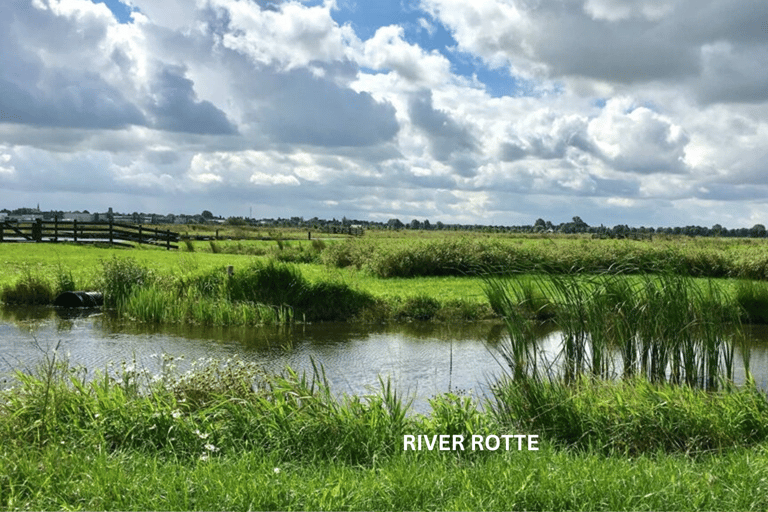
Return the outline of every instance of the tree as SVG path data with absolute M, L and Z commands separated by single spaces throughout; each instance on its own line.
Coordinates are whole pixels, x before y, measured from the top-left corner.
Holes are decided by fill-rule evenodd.
M 215 217 L 214 216 L 211 212 L 207 210 L 203 210 L 203 211 L 201 215 L 205 220 L 211 220 Z
M 761 238 L 766 236 L 766 229 L 764 225 L 760 224 L 755 224 L 750 230 L 750 236 L 752 237 Z

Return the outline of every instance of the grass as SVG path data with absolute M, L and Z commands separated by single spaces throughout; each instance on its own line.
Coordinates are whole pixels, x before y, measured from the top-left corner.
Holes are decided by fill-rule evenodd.
M 589 240 L 577 237 L 536 238 L 425 232 L 422 240 L 415 233 L 370 233 L 370 237 L 342 240 L 290 240 L 289 232 L 274 240 L 228 240 L 208 241 L 191 241 L 180 252 L 154 248 L 121 249 L 60 244 L 0 244 L 0 292 L 4 303 L 47 302 L 63 289 L 96 290 L 103 286 L 104 262 L 130 258 L 158 279 L 155 292 L 144 292 L 146 300 L 177 301 L 178 297 L 159 297 L 173 288 L 182 296 L 185 284 L 195 279 L 207 279 L 231 265 L 239 275 L 256 261 L 277 261 L 294 265 L 308 284 L 330 283 L 330 288 L 342 284 L 375 300 L 353 314 L 348 308 L 343 314 L 322 316 L 345 320 L 355 319 L 369 322 L 410 321 L 423 317 L 436 321 L 497 319 L 500 311 L 484 293 L 484 279 L 475 273 L 504 261 L 513 268 L 550 268 L 553 275 L 575 269 L 615 272 L 632 268 L 635 276 L 644 268 L 667 268 L 669 262 L 677 261 L 676 273 L 759 276 L 764 250 L 762 242 L 724 239 L 680 239 L 645 241 Z M 270 321 L 291 314 L 275 309 L 289 304 L 270 304 L 271 310 L 247 308 L 241 300 L 235 309 L 229 309 L 229 297 L 203 294 L 206 304 L 178 305 L 171 314 L 147 314 L 148 321 L 207 323 L 225 321 L 240 325 Z M 760 311 L 768 309 L 768 288 L 760 280 L 742 279 L 722 279 L 722 300 L 741 305 L 743 322 L 768 322 L 768 317 Z M 539 317 L 550 315 L 536 286 L 529 286 L 529 303 Z M 427 297 L 433 305 L 426 309 L 418 307 Z M 32 282 L 42 293 L 33 292 Z M 190 313 L 191 308 L 200 310 L 200 314 Z M 532 283 L 536 274 L 527 273 Z M 302 315 L 294 315 L 293 320 L 302 320 Z M 412 277 L 384 277 L 404 274 Z
M 162 375 L 153 376 L 128 363 L 92 376 L 49 357 L 34 374 L 17 374 L 18 386 L 2 393 L 0 404 L 0 499 L 5 509 L 293 509 L 402 510 L 443 509 L 605 509 L 618 510 L 761 509 L 768 506 L 768 456 L 765 427 L 768 415 L 765 396 L 751 388 L 708 393 L 684 387 L 629 381 L 610 384 L 583 380 L 579 386 L 564 389 L 541 388 L 560 408 L 516 417 L 491 405 L 480 411 L 473 399 L 449 394 L 434 397 L 430 416 L 409 415 L 409 404 L 383 380 L 379 391 L 363 397 L 335 397 L 318 369 L 312 378 L 287 370 L 279 375 L 267 374 L 253 364 L 235 360 L 202 362 L 189 373 L 179 374 L 168 357 Z M 497 434 L 541 432 L 540 451 L 402 451 L 403 434 Z M 503 381 L 497 386 L 493 403 L 513 406 L 534 395 Z
M 329 266 L 362 268 L 381 278 L 450 275 L 454 276 L 483 274 L 490 270 L 505 273 L 510 271 L 560 273 L 580 272 L 599 273 L 631 269 L 636 273 L 671 272 L 694 277 L 735 278 L 764 280 L 768 278 L 768 254 L 765 250 L 765 242 L 759 242 L 723 239 L 657 238 L 653 241 L 595 240 L 577 237 L 529 238 L 464 234 L 466 236 L 448 236 L 417 239 L 404 237 L 392 239 L 351 239 L 331 245 L 322 254 L 322 261 Z
M 510 338 L 504 354 L 515 376 L 537 378 L 556 367 L 568 384 L 583 374 L 602 378 L 642 376 L 652 382 L 684 383 L 690 386 L 715 388 L 720 378 L 730 381 L 733 377 L 735 347 L 742 348 L 744 366 L 748 369 L 749 356 L 741 326 L 741 308 L 726 297 L 721 285 L 712 281 L 694 281 L 689 277 L 667 273 L 656 276 L 629 277 L 613 274 L 604 274 L 590 277 L 562 275 L 540 275 L 532 280 L 528 277 L 516 278 L 487 277 L 486 288 L 490 302 L 505 319 Z M 552 321 L 563 334 L 563 347 L 556 360 L 544 360 L 538 352 L 531 324 L 542 317 Z

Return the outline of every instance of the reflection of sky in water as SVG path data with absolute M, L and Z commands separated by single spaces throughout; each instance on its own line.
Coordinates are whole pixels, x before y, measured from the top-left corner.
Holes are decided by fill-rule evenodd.
M 134 324 L 118 324 L 99 314 L 63 319 L 49 309 L 32 312 L 0 312 L 0 371 L 6 374 L 13 368 L 31 368 L 59 345 L 57 357 L 67 357 L 71 363 L 87 366 L 90 370 L 107 368 L 108 363 L 133 362 L 155 374 L 161 371 L 160 353 L 184 358 L 178 365 L 183 371 L 193 361 L 203 358 L 224 359 L 235 356 L 258 363 L 268 370 L 281 371 L 287 364 L 298 371 L 312 372 L 312 363 L 322 365 L 334 393 L 363 394 L 380 391 L 379 377 L 390 380 L 401 395 L 416 397 L 414 408 L 421 413 L 428 410 L 427 400 L 431 396 L 451 390 L 461 390 L 482 396 L 487 390 L 487 383 L 505 371 L 495 348 L 503 336 L 503 328 L 497 324 L 484 323 L 452 326 L 441 324 L 415 324 L 376 326 L 325 323 L 287 327 L 243 328 L 197 328 L 165 326 L 160 329 Z M 752 349 L 751 368 L 758 384 L 768 389 L 768 328 L 751 328 Z M 557 332 L 543 332 L 539 352 L 551 361 L 559 350 L 560 338 Z M 737 381 L 743 381 L 743 371 L 737 371 Z M 737 352 L 735 366 L 739 368 L 741 357 Z
M 258 363 L 268 370 L 279 371 L 288 365 L 300 372 L 312 373 L 313 363 L 323 368 L 334 393 L 365 394 L 381 390 L 380 378 L 390 381 L 402 396 L 416 396 L 415 408 L 419 411 L 428 411 L 427 399 L 436 394 L 460 390 L 481 394 L 485 392 L 487 380 L 504 371 L 484 341 L 497 342 L 501 331 L 496 325 L 456 326 L 414 324 L 403 326 L 366 326 L 330 323 L 289 327 L 192 329 L 171 326 L 156 330 L 140 325 L 119 325 L 100 315 L 62 319 L 53 314 L 38 313 L 38 318 L 0 317 L 0 371 L 6 373 L 13 368 L 31 368 L 59 345 L 57 357 L 67 357 L 72 364 L 84 365 L 91 369 L 105 369 L 109 363 L 134 362 L 156 375 L 161 369 L 160 353 L 185 358 L 178 362 L 180 370 L 186 369 L 191 362 L 203 358 L 224 359 L 235 356 Z

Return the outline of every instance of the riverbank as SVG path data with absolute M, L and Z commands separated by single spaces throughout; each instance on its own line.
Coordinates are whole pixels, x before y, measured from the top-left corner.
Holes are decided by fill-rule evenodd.
M 440 237 L 431 232 L 428 238 L 385 236 L 339 239 L 287 240 L 277 234 L 273 240 L 248 240 L 189 242 L 179 253 L 151 248 L 122 249 L 68 245 L 0 244 L 0 301 L 9 304 L 50 304 L 59 292 L 73 290 L 104 290 L 124 278 L 138 282 L 125 297 L 106 303 L 134 321 L 161 323 L 195 323 L 203 325 L 249 325 L 303 321 L 354 321 L 371 323 L 433 320 L 446 322 L 500 319 L 504 313 L 488 293 L 487 274 L 502 271 L 520 281 L 535 280 L 541 275 L 579 274 L 586 283 L 600 275 L 624 275 L 632 283 L 651 275 L 674 275 L 686 277 L 697 286 L 715 288 L 727 307 L 738 306 L 742 323 L 768 323 L 768 282 L 764 279 L 768 265 L 764 240 L 751 240 L 668 238 L 651 241 L 591 240 L 580 237 L 522 238 L 476 234 L 472 236 L 450 233 Z M 245 292 L 247 287 L 260 279 L 276 283 L 271 294 Z M 546 291 L 537 290 L 540 305 L 557 302 L 559 297 L 546 297 Z M 551 308 L 538 308 L 542 320 L 551 314 Z M 258 267 L 268 268 L 272 275 L 265 275 Z
M 125 364 L 116 374 L 92 377 L 48 359 L 35 376 L 25 376 L 16 388 L 3 394 L 0 404 L 0 432 L 5 440 L 0 454 L 0 493 L 3 509 L 110 509 L 217 510 L 223 509 L 412 510 L 590 509 L 635 510 L 765 509 L 768 505 L 768 445 L 764 426 L 768 424 L 768 409 L 764 395 L 749 387 L 711 393 L 673 386 L 639 382 L 614 385 L 587 381 L 573 390 L 576 407 L 564 411 L 573 425 L 599 427 L 598 417 L 614 417 L 613 427 L 602 432 L 611 442 L 610 446 L 585 435 L 570 441 L 546 430 L 511 422 L 493 403 L 480 412 L 470 398 L 447 394 L 434 398 L 430 416 L 408 415 L 408 399 L 396 395 L 384 380 L 378 394 L 337 400 L 321 379 L 304 378 L 287 370 L 280 376 L 266 374 L 253 365 L 236 361 L 205 365 L 192 374 L 173 375 L 171 362 L 163 375 L 152 376 Z M 429 449 L 427 441 L 441 435 L 486 438 L 485 449 Z M 539 436 L 535 451 L 513 442 L 509 451 L 502 440 L 514 435 Z M 406 450 L 405 435 L 426 436 L 422 451 Z M 510 397 L 517 389 L 506 385 L 498 396 Z M 537 404 L 550 409 L 560 401 Z M 670 432 L 678 442 L 666 443 Z M 582 406 L 594 398 L 593 407 Z

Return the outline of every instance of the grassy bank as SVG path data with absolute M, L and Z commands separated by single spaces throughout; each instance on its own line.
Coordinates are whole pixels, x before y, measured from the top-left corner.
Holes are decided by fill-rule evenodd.
M 765 440 L 768 411 L 764 395 L 750 388 L 709 393 L 678 386 L 631 382 L 616 385 L 584 380 L 567 395 L 547 394 L 550 416 L 512 416 L 498 404 L 525 401 L 534 396 L 507 382 L 500 382 L 483 413 L 472 399 L 448 394 L 433 398 L 430 416 L 408 415 L 408 403 L 383 382 L 380 392 L 364 397 L 335 398 L 321 377 L 307 378 L 286 370 L 282 375 L 267 375 L 254 365 L 237 361 L 209 362 L 182 376 L 174 372 L 170 358 L 162 375 L 151 376 L 128 364 L 116 372 L 91 376 L 50 359 L 33 375 L 20 375 L 17 387 L 3 393 L 0 405 L 0 498 L 4 509 L 338 509 L 352 510 L 375 509 L 602 509 L 621 510 L 760 509 L 768 506 L 768 445 Z M 403 451 L 403 435 L 500 435 L 540 434 L 539 450 Z M 560 429 L 573 424 L 582 430 L 582 435 L 564 435 Z
M 355 320 L 370 322 L 422 320 L 460 321 L 486 319 L 494 316 L 483 294 L 481 279 L 465 280 L 455 278 L 438 282 L 428 279 L 405 282 L 387 282 L 351 269 L 330 269 L 320 264 L 284 263 L 281 258 L 221 252 L 172 252 L 148 249 L 127 250 L 66 245 L 0 244 L 0 259 L 4 271 L 0 276 L 0 301 L 9 304 L 51 304 L 59 292 L 71 290 L 99 290 L 105 292 L 108 307 L 115 308 L 126 317 L 143 322 L 194 323 L 209 325 L 250 325 L 290 321 Z M 227 274 L 228 266 L 235 268 L 232 277 Z
M 120 305 L 127 317 L 144 322 L 195 323 L 210 325 L 246 325 L 302 320 L 354 320 L 368 322 L 426 320 L 467 321 L 493 318 L 503 314 L 485 293 L 482 272 L 498 270 L 529 275 L 577 275 L 586 283 L 594 276 L 613 274 L 629 275 L 629 283 L 648 275 L 727 276 L 715 282 L 725 306 L 738 305 L 742 322 L 768 323 L 768 281 L 760 280 L 766 252 L 762 241 L 710 239 L 669 239 L 649 241 L 593 240 L 578 238 L 511 238 L 500 236 L 448 234 L 441 236 L 420 239 L 413 236 L 360 238 L 343 240 L 271 240 L 195 241 L 178 253 L 153 248 L 121 249 L 66 245 L 0 244 L 0 301 L 10 304 L 49 304 L 57 294 L 67 290 L 102 290 L 106 285 L 105 273 L 108 262 L 127 259 L 146 270 L 149 278 L 133 291 L 136 296 Z M 229 284 L 251 280 L 254 266 L 287 264 L 304 293 L 296 293 L 289 298 L 233 295 Z M 233 266 L 236 275 L 225 280 L 227 266 Z M 322 312 L 323 302 L 339 310 Z M 707 284 L 709 278 L 699 277 L 690 282 Z M 538 310 L 546 317 L 546 308 Z

